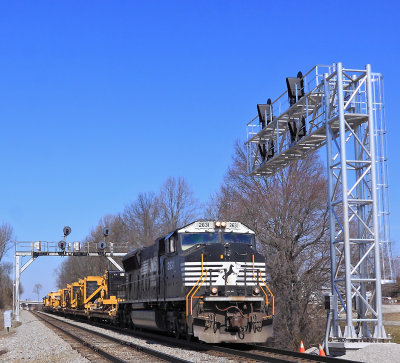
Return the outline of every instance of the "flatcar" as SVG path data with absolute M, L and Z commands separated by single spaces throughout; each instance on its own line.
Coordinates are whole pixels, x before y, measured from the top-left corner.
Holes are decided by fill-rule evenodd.
M 67 288 L 58 290 L 57 292 L 52 292 L 43 298 L 43 310 L 49 312 L 54 312 L 66 315 L 79 316 L 84 316 L 90 318 L 108 320 L 115 323 L 118 309 L 118 303 L 124 300 L 125 292 L 125 273 L 120 271 L 106 271 L 104 276 L 88 276 L 70 284 L 67 284 Z
M 209 221 L 196 221 L 156 240 L 154 245 L 132 251 L 123 258 L 123 264 L 126 274 L 126 299 L 119 303 L 118 318 L 123 325 L 162 331 L 189 338 L 195 337 L 202 341 L 210 343 L 232 342 L 251 343 L 262 343 L 273 335 L 274 297 L 266 282 L 265 257 L 256 251 L 255 232 L 239 222 Z

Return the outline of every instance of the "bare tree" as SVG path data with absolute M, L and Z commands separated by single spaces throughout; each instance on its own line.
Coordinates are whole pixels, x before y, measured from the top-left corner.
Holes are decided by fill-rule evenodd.
M 84 256 L 70 256 L 60 265 L 56 271 L 57 277 L 57 286 L 62 289 L 68 284 L 77 281 L 82 278 L 89 275 L 102 276 L 106 270 L 112 270 L 116 268 L 104 257 L 100 256 L 96 257 Z M 105 215 L 92 230 L 82 243 L 82 249 L 88 248 L 92 251 L 97 251 L 98 242 L 105 240 L 103 233 L 104 227 L 108 227 L 111 232 L 107 238 L 108 246 L 105 248 L 110 249 L 110 243 L 113 243 L 113 252 L 127 251 L 127 237 L 126 227 L 121 216 Z M 120 258 L 115 258 L 116 262 L 120 262 Z
M 122 217 L 127 229 L 127 233 L 131 247 L 140 247 L 152 244 L 156 238 L 160 236 L 160 213 L 159 200 L 153 191 L 146 193 L 140 193 L 135 201 L 125 207 Z
M 39 302 L 39 298 L 40 292 L 43 288 L 41 284 L 40 283 L 36 283 L 38 284 L 35 284 L 33 289 L 33 293 L 37 294 L 37 299 Z
M 196 210 L 198 207 L 197 202 L 194 197 L 194 194 L 187 182 L 181 177 L 176 178 L 174 177 L 169 177 L 162 186 L 160 191 L 159 202 L 164 233 L 167 233 L 191 222 L 196 217 Z
M 2 260 L 3 256 L 7 250 L 9 246 L 9 243 L 12 238 L 13 234 L 13 229 L 9 224 L 5 223 L 3 223 L 0 227 L 0 261 Z
M 322 301 L 321 296 L 321 287 L 326 286 L 328 279 L 329 247 L 327 235 L 328 226 L 327 211 L 327 189 L 324 169 L 315 154 L 297 163 L 267 179 L 262 177 L 254 178 L 247 175 L 246 160 L 243 148 L 237 143 L 233 163 L 218 194 L 212 198 L 209 209 L 219 218 L 242 221 L 257 232 L 259 248 L 266 256 L 269 282 L 276 297 L 276 312 L 274 325 L 275 337 L 275 345 L 288 348 L 294 348 L 300 339 L 314 344 L 322 338 L 323 321 L 320 317 Z
M 0 309 L 2 309 L 6 308 L 12 304 L 12 282 L 10 278 L 10 274 L 12 270 L 12 264 L 8 263 L 4 263 L 0 264 Z
M 114 242 L 114 249 L 122 246 L 125 251 L 130 248 L 138 248 L 153 244 L 155 239 L 168 232 L 190 222 L 194 218 L 197 207 L 197 203 L 189 186 L 183 178 L 174 178 L 170 177 L 163 185 L 158 195 L 153 192 L 140 193 L 135 201 L 126 206 L 122 214 L 104 216 L 83 242 L 84 248 L 90 245 L 95 245 L 104 238 L 103 231 L 104 226 L 110 227 L 111 233 L 107 240 Z M 89 275 L 102 275 L 107 268 L 112 268 L 107 260 L 95 257 L 68 257 L 59 267 L 57 271 L 57 286 L 62 289 L 67 284 Z

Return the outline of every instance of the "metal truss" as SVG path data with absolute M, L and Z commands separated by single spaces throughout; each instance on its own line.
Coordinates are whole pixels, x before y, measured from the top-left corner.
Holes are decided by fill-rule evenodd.
M 393 281 L 390 239 L 386 147 L 386 133 L 383 96 L 383 77 L 379 74 L 372 74 L 370 64 L 364 69 L 344 69 L 340 62 L 331 66 L 316 66 L 301 78 L 301 92 L 296 88 L 296 99 L 286 104 L 287 92 L 283 93 L 278 99 L 264 105 L 265 123 L 257 117 L 247 124 L 247 162 L 249 174 L 255 176 L 271 176 L 291 163 L 326 145 L 328 181 L 328 193 L 330 224 L 331 276 L 332 292 L 331 303 L 332 321 L 331 338 L 350 341 L 359 340 L 378 340 L 387 339 L 382 320 L 382 301 L 381 284 Z
M 14 269 L 13 309 L 16 321 L 20 320 L 20 296 L 19 292 L 20 288 L 20 276 L 38 257 L 45 256 L 51 256 L 55 257 L 66 256 L 77 256 L 106 257 L 119 271 L 123 271 L 122 267 L 112 258 L 115 257 L 123 257 L 127 252 L 127 247 L 119 251 L 114 251 L 113 244 L 109 243 L 106 249 L 99 249 L 97 243 L 86 243 L 82 251 L 80 242 L 73 242 L 69 243 L 65 242 L 65 249 L 61 250 L 58 246 L 58 242 L 49 242 L 38 241 L 34 242 L 14 242 L 15 246 L 15 251 L 14 256 L 15 260 Z M 24 257 L 30 257 L 21 267 L 21 259 Z

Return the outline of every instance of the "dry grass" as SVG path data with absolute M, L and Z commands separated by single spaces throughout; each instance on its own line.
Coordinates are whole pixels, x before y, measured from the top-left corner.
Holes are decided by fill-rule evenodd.
M 389 313 L 383 314 L 383 320 L 390 321 L 400 321 L 400 313 L 398 312 L 396 313 Z
M 387 334 L 391 334 L 392 338 L 391 342 L 395 343 L 400 344 L 400 326 L 391 325 L 385 324 L 385 330 Z M 396 313 L 389 313 L 383 314 L 383 320 L 388 321 L 400 321 L 400 313 L 398 312 Z
M 392 338 L 391 342 L 394 343 L 400 344 L 400 326 L 396 326 L 386 325 L 385 328 L 386 334 L 391 334 Z

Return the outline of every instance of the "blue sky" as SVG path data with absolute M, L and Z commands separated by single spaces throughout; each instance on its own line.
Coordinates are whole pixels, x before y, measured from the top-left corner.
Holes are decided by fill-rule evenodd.
M 330 64 L 341 60 L 346 67 L 359 68 L 370 62 L 373 71 L 384 73 L 389 154 L 392 238 L 397 243 L 400 239 L 400 196 L 398 155 L 400 144 L 397 139 L 400 129 L 396 114 L 400 78 L 398 68 L 400 52 L 397 23 L 400 7 L 398 2 L 346 1 L 329 2 L 205 1 L 116 1 L 0 1 L 0 141 L 1 178 L 0 183 L 0 219 L 13 225 L 18 240 L 36 240 L 59 241 L 65 224 L 72 226 L 71 240 L 82 240 L 105 214 L 120 212 L 139 192 L 157 190 L 167 177 L 181 175 L 189 181 L 199 201 L 204 201 L 217 189 L 230 162 L 235 139 L 245 139 L 245 125 L 256 113 L 256 104 L 280 95 L 285 87 L 285 77 L 296 75 L 299 70 L 306 71 L 316 64 Z M 44 292 L 55 288 L 54 270 L 59 262 L 59 258 L 40 258 L 23 273 L 24 297 L 31 297 L 33 285 L 38 282 L 44 286 Z M 399 246 L 395 246 L 396 254 L 400 254 Z

